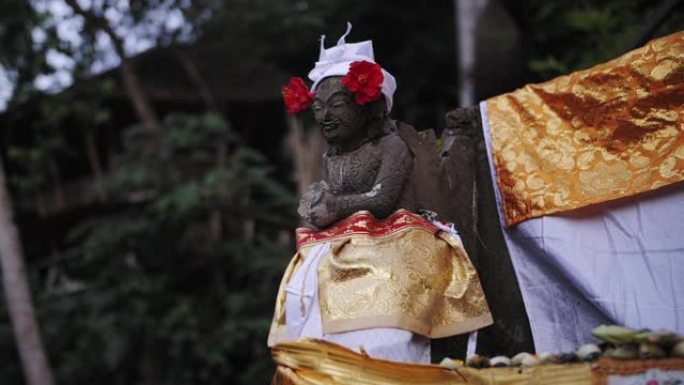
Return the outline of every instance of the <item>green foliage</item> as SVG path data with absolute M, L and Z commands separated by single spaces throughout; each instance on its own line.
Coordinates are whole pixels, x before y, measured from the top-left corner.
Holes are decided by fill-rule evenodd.
M 13 146 L 8 149 L 7 154 L 8 159 L 21 167 L 22 175 L 12 178 L 11 182 L 20 194 L 32 194 L 45 189 L 49 188 L 54 178 L 54 157 L 66 152 L 67 147 L 64 141 L 58 136 L 45 134 L 38 137 L 40 145 L 28 147 L 18 146 Z
M 327 47 L 333 46 L 346 29 L 346 22 L 351 21 L 354 27 L 348 41 L 374 40 L 376 59 L 399 80 L 399 88 L 394 102 L 393 117 L 415 123 L 420 122 L 420 127 L 432 127 L 443 124 L 442 116 L 446 108 L 456 104 L 457 84 L 456 51 L 453 4 L 450 0 L 432 1 L 429 7 L 417 7 L 415 1 L 399 0 L 390 3 L 359 0 L 341 1 L 317 0 L 223 0 L 219 1 L 203 0 L 198 3 L 206 5 L 212 16 L 198 26 L 198 43 L 225 53 L 238 65 L 252 62 L 278 66 L 292 76 L 305 76 L 318 58 L 319 36 L 325 34 Z
M 522 2 L 510 2 L 519 14 L 519 23 L 522 25 L 530 70 L 536 74 L 539 79 L 546 79 L 610 60 L 626 52 L 633 41 L 656 12 L 660 3 L 647 0 L 612 0 L 599 2 L 590 0 L 563 1 L 529 0 Z M 667 21 L 656 30 L 655 37 L 678 31 L 684 28 L 684 14 L 679 6 L 678 11 L 668 17 Z
M 36 101 L 36 109 L 26 114 L 32 114 L 31 127 L 8 125 L 6 135 L 25 135 L 28 130 L 31 134 L 31 140 L 20 145 L 10 142 L 6 153 L 8 164 L 16 170 L 11 176 L 10 183 L 17 196 L 16 203 L 22 206 L 33 205 L 35 197 L 52 189 L 62 181 L 64 164 L 69 164 L 76 159 L 88 159 L 83 149 L 75 148 L 67 143 L 65 132 L 81 138 L 86 132 L 96 132 L 111 119 L 111 112 L 105 105 L 106 98 L 111 96 L 114 90 L 114 85 L 112 79 L 102 79 L 80 84 L 78 93 L 67 92 L 48 98 L 41 98 Z
M 121 384 L 138 383 L 145 379 L 167 384 L 238 384 L 267 383 L 272 372 L 269 353 L 265 345 L 276 288 L 292 247 L 289 243 L 278 242 L 279 236 L 293 227 L 294 196 L 271 178 L 269 168 L 261 155 L 245 147 L 226 123 L 217 115 L 207 114 L 200 116 L 170 116 L 154 131 L 141 126 L 130 128 L 125 135 L 125 149 L 116 160 L 116 165 L 103 183 L 108 199 L 119 207 L 112 214 L 99 216 L 79 226 L 71 234 L 68 249 L 47 264 L 62 277 L 59 284 L 43 293 L 38 300 L 41 321 L 59 382 L 73 384 Z
M 46 14 L 35 10 L 28 1 L 20 0 L 3 0 L 0 4 L 0 72 L 4 72 L 12 83 L 13 90 L 10 97 L 10 105 L 26 100 L 34 91 L 33 81 L 37 75 L 43 73 L 47 74 L 53 71 L 48 63 L 47 52 L 57 46 L 56 27 L 44 24 L 47 18 Z M 33 32 L 37 29 L 41 29 L 39 35 Z M 2 84 L 1 87 L 5 87 L 9 84 Z
M 568 65 L 560 61 L 555 57 L 551 56 L 547 56 L 543 58 L 538 58 L 530 59 L 528 63 L 529 69 L 535 73 L 542 74 L 561 74 L 568 73 Z

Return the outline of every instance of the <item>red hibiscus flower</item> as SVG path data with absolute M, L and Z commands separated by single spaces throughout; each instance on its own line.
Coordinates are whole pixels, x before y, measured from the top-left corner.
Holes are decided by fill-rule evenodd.
M 310 92 L 308 88 L 300 77 L 292 77 L 287 86 L 282 87 L 282 93 L 288 114 L 293 114 L 301 111 L 307 108 L 310 104 L 314 97 L 314 94 Z
M 342 78 L 342 82 L 348 90 L 355 94 L 355 101 L 359 106 L 378 99 L 381 94 L 381 88 L 384 78 L 380 65 L 366 61 L 359 61 L 351 63 L 347 75 Z

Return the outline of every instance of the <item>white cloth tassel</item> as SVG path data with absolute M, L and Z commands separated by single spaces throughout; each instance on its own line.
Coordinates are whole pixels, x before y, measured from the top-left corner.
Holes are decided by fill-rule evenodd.
M 321 62 L 327 60 L 327 55 L 325 47 L 325 43 L 326 35 L 321 35 L 320 38 L 320 43 L 319 62 Z
M 477 340 L 478 332 L 477 330 L 470 333 L 468 339 L 467 343 L 466 358 L 471 356 L 471 355 L 475 354 L 477 347 Z
M 350 33 L 352 28 L 352 24 L 349 22 L 347 22 L 347 28 L 345 34 L 343 34 L 340 38 L 337 43 L 338 46 L 346 44 L 346 38 Z

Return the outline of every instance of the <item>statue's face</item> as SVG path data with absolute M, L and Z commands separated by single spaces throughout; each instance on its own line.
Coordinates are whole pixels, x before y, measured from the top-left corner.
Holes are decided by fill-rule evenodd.
M 315 119 L 322 131 L 328 143 L 338 145 L 344 150 L 350 150 L 363 141 L 367 134 L 365 112 L 363 108 L 355 103 L 353 94 L 347 90 L 341 81 L 341 77 L 331 77 L 323 80 L 318 86 L 312 108 Z

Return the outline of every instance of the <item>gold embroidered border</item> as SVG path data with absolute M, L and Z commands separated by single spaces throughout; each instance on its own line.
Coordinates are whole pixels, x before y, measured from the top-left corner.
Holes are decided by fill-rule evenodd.
M 435 233 L 439 230 L 426 219 L 419 215 L 404 209 L 399 209 L 385 219 L 377 219 L 368 211 L 363 210 L 355 213 L 328 228 L 320 231 L 316 231 L 308 228 L 299 228 L 295 230 L 297 249 L 314 245 L 353 235 L 366 235 L 377 238 L 389 235 L 406 229 L 413 228 L 422 229 L 431 233 Z
M 601 359 L 593 366 L 591 375 L 592 385 L 606 385 L 608 382 L 608 377 L 614 375 L 623 376 L 640 374 L 655 368 L 665 371 L 684 371 L 684 359 L 680 358 L 668 358 L 664 359 L 654 359 L 632 360 L 623 361 L 619 360 Z
M 397 328 L 411 331 L 415 333 L 433 338 L 439 338 L 468 333 L 490 325 L 494 322 L 490 313 L 486 313 L 475 317 L 466 319 L 458 323 L 445 325 L 435 326 L 431 328 L 426 324 L 414 320 L 406 317 L 393 315 L 379 316 L 369 316 L 346 320 L 327 321 L 324 325 L 323 332 L 327 334 L 332 333 L 339 333 L 351 330 L 356 330 L 379 327 L 392 328 Z

